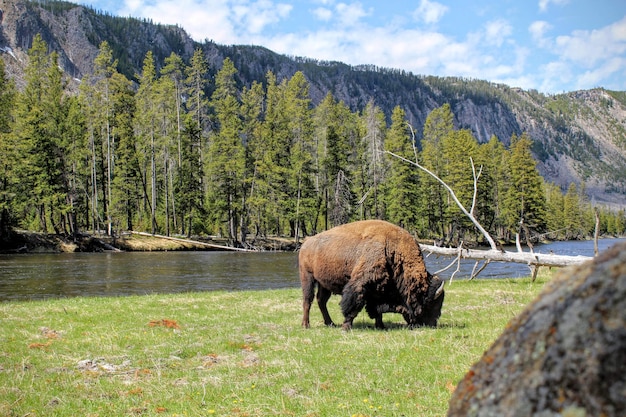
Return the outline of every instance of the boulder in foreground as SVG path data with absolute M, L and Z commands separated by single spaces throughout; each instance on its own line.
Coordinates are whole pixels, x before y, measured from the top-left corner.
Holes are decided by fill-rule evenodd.
M 460 382 L 450 401 L 448 416 L 539 416 L 543 417 L 562 416 L 578 417 L 589 416 L 626 417 L 626 244 L 620 244 L 608 250 L 593 260 L 576 267 L 564 269 L 520 315 L 511 321 L 503 333 Z

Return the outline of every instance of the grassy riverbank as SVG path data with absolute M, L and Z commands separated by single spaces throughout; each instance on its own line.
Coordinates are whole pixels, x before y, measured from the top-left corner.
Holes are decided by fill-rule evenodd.
M 301 329 L 301 292 L 295 289 L 251 292 L 215 292 L 111 298 L 82 298 L 0 304 L 0 415 L 15 416 L 209 416 L 403 416 L 445 416 L 447 404 L 457 382 L 516 314 L 540 291 L 548 276 L 531 283 L 529 279 L 504 280 L 456 281 L 447 289 L 440 328 L 405 329 L 401 315 L 385 314 L 388 331 L 376 331 L 364 312 L 358 316 L 352 333 L 324 327 L 316 305 L 312 311 L 312 329 Z M 336 295 L 328 305 L 336 322 L 341 319 Z

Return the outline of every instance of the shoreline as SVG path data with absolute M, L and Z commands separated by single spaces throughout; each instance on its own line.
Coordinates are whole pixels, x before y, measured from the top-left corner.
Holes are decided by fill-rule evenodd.
M 228 239 L 214 236 L 205 238 L 196 237 L 188 238 L 184 237 L 152 235 L 148 233 L 124 233 L 120 236 L 95 235 L 90 233 L 83 233 L 76 235 L 69 235 L 49 234 L 20 230 L 12 231 L 11 240 L 0 242 L 0 254 L 66 253 L 85 252 L 119 252 L 174 251 L 223 251 L 234 250 L 257 251 L 293 251 L 297 248 L 293 238 L 273 237 L 265 238 L 261 237 L 253 238 L 246 242 L 246 247 L 235 247 L 229 244 Z

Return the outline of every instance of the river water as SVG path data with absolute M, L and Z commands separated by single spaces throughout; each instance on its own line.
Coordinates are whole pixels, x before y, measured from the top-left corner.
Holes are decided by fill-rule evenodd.
M 14 255 L 0 255 L 0 301 L 29 300 L 81 296 L 116 296 L 222 290 L 228 291 L 273 289 L 299 287 L 296 253 L 276 252 L 125 252 L 119 253 L 18 254 Z M 536 246 L 535 252 L 593 256 L 593 241 L 588 241 L 574 242 L 557 242 Z M 525 265 L 506 263 L 491 263 L 478 278 L 498 278 L 530 276 L 529 268 Z M 432 272 L 438 271 L 452 262 L 451 258 L 436 257 L 431 255 L 425 258 L 428 270 Z M 455 279 L 463 279 L 470 275 L 475 261 L 462 261 L 460 271 L 456 273 Z M 604 250 L 625 239 L 601 239 L 599 243 L 600 251 Z M 447 278 L 455 271 L 455 266 L 439 275 Z

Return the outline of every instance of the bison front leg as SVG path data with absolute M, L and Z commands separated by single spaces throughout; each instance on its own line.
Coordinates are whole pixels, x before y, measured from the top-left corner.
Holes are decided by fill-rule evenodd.
M 378 305 L 367 303 L 366 304 L 365 308 L 370 318 L 375 319 L 375 328 L 377 329 L 384 330 L 385 328 L 382 317 L 382 313 L 391 311 L 388 305 Z
M 342 325 L 342 330 L 350 330 L 352 327 L 353 321 L 365 305 L 365 299 L 362 287 L 349 282 L 343 289 L 342 298 L 340 304 L 344 318 L 344 322 Z

